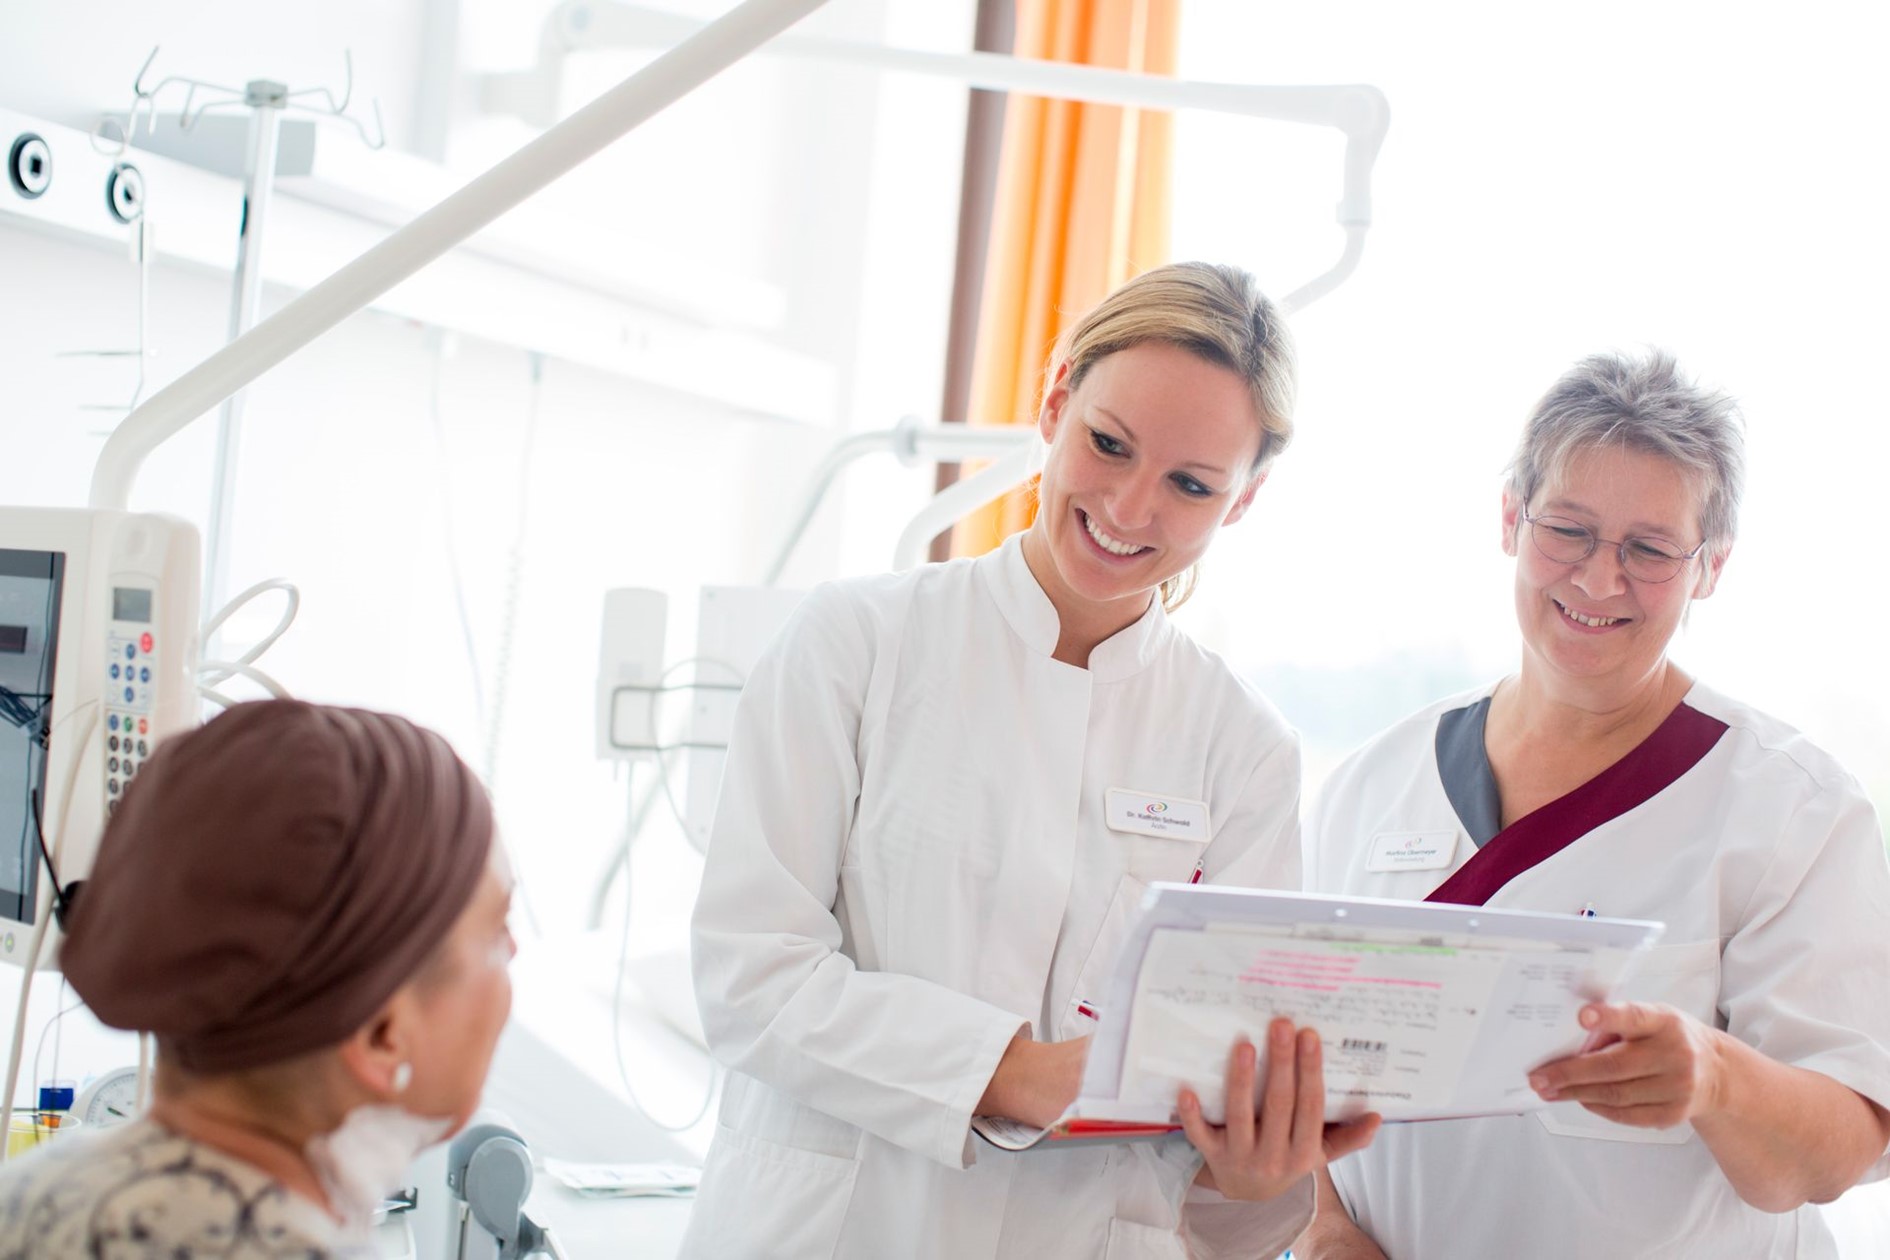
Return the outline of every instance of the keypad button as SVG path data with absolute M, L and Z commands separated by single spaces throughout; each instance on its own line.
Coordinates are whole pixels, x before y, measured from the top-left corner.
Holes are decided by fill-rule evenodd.
M 115 775 L 120 769 L 120 759 L 114 756 L 109 759 L 108 766 L 108 770 Z
M 108 779 L 108 791 L 115 794 L 119 791 L 119 783 L 116 778 Z
M 141 736 L 148 733 L 148 719 L 140 717 L 137 722 L 137 728 L 138 732 Z M 127 730 L 129 727 L 130 718 L 126 718 Z
M 124 698 L 126 703 L 129 704 L 133 702 L 135 698 L 135 688 L 128 686 L 124 690 Z
M 115 663 L 110 667 L 109 674 L 110 678 L 115 681 L 119 679 L 121 675 L 121 667 Z
M 133 644 L 127 644 L 125 648 L 125 654 L 127 661 L 135 660 L 137 653 L 137 647 Z
M 108 739 L 108 747 L 111 752 L 117 752 L 120 747 L 120 741 L 118 737 L 114 735 Z
M 139 672 L 139 682 L 148 684 L 150 681 L 150 671 L 148 667 L 140 667 Z
M 154 640 L 152 635 L 148 631 L 141 636 L 140 645 L 143 651 L 148 654 L 152 652 L 154 647 Z
M 148 746 L 147 741 L 140 739 L 137 744 L 137 752 L 140 758 L 148 756 Z
M 109 717 L 108 721 L 109 729 L 115 731 L 119 729 L 119 720 L 118 715 L 114 714 Z

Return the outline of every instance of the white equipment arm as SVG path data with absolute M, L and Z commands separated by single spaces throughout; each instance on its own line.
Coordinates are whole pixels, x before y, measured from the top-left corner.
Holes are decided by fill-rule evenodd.
M 853 434 L 837 443 L 813 473 L 802 496 L 800 511 L 765 573 L 762 583 L 769 586 L 778 584 L 793 553 L 834 479 L 851 463 L 867 455 L 889 452 L 909 467 L 921 463 L 939 464 L 1007 456 L 1006 467 L 1021 459 L 1013 484 L 1027 473 L 1029 448 L 1040 440 L 1033 426 L 975 426 L 964 424 L 924 424 L 915 417 L 903 417 L 893 429 Z M 917 544 L 917 553 L 910 556 L 904 538 L 895 554 L 894 568 L 902 569 L 918 563 L 931 536 L 955 520 L 955 515 L 936 527 Z M 1000 486 L 981 502 L 969 504 L 959 510 L 959 516 L 1003 494 L 1009 486 Z M 936 498 L 923 513 L 928 520 L 934 513 Z
M 1094 103 L 1166 110 L 1192 109 L 1335 128 L 1345 135 L 1343 190 L 1336 217 L 1347 237 L 1340 259 L 1327 271 L 1287 295 L 1282 304 L 1290 314 L 1336 288 L 1356 267 L 1371 220 L 1370 177 L 1389 125 L 1390 107 L 1381 90 L 1369 85 L 1272 86 L 1205 82 L 982 52 L 947 54 L 807 36 L 788 36 L 774 41 L 769 50 L 784 55 L 851 63 L 946 78 L 975 88 Z M 542 125 L 556 108 L 564 61 L 572 52 L 620 46 L 651 46 L 673 42 L 701 28 L 696 20 L 617 0 L 566 0 L 550 13 L 541 32 L 538 66 L 529 72 L 488 75 L 481 84 L 480 97 L 487 110 L 511 112 Z
M 1290 315 L 1335 290 L 1357 268 L 1371 218 L 1370 177 L 1389 125 L 1389 104 L 1381 91 L 1369 85 L 1277 86 L 1199 82 L 1126 71 L 978 52 L 949 54 L 791 34 L 771 42 L 769 53 L 947 78 L 975 88 L 1111 105 L 1168 110 L 1192 109 L 1335 128 L 1345 136 L 1342 197 L 1335 212 L 1346 238 L 1340 257 L 1330 268 L 1286 295 L 1280 305 Z M 996 462 L 934 496 L 903 530 L 893 556 L 895 570 L 919 563 L 932 536 L 1025 480 L 1032 469 L 1031 430 L 1015 430 L 1015 448 L 1000 429 L 945 424 L 917 430 L 904 421 L 898 429 L 852 435 L 837 444 L 811 478 L 794 523 L 763 577 L 766 584 L 776 584 L 831 483 L 845 466 L 864 455 L 891 449 L 904 461 L 997 457 Z M 480 103 L 490 112 L 510 113 L 542 126 L 555 117 L 567 57 L 580 51 L 670 44 L 700 30 L 699 21 L 620 0 L 565 0 L 548 15 L 541 30 L 537 65 L 527 71 L 486 75 L 480 84 Z M 963 448 L 950 449 L 952 431 L 962 432 Z
M 130 413 L 111 435 L 95 468 L 89 501 L 94 508 L 126 508 L 133 482 L 146 456 L 165 440 L 350 315 L 490 222 L 822 5 L 826 0 L 748 0 L 524 147 L 216 353 Z

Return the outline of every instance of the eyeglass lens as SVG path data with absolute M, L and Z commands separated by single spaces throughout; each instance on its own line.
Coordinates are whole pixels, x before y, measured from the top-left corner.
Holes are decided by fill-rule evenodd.
M 1572 519 L 1556 517 L 1535 517 L 1529 519 L 1534 544 L 1543 555 L 1558 563 L 1577 563 L 1587 558 L 1602 542 L 1592 530 Z M 1630 538 L 1617 545 L 1621 563 L 1628 575 L 1643 582 L 1664 582 L 1677 574 L 1687 558 L 1664 540 Z

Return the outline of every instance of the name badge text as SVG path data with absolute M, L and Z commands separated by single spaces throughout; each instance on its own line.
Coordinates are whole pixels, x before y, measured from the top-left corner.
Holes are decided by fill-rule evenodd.
M 1447 868 L 1453 863 L 1459 835 L 1454 831 L 1380 833 L 1373 838 L 1367 869 L 1372 872 L 1421 871 Z
M 1113 788 L 1106 791 L 1106 825 L 1113 830 L 1157 837 L 1187 840 L 1206 843 L 1211 837 L 1207 803 L 1131 789 Z

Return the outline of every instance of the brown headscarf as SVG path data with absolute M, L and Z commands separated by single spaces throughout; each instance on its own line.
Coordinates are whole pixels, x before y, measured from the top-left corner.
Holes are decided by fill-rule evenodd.
M 441 736 L 392 715 L 285 700 L 235 705 L 199 729 L 172 737 L 151 756 L 105 830 L 93 873 L 77 899 L 59 963 L 74 988 L 105 1025 L 155 1033 L 167 1054 L 189 1071 L 212 1074 L 265 1065 L 341 1042 L 361 1027 L 426 960 L 470 901 L 487 862 L 495 824 L 486 792 Z

